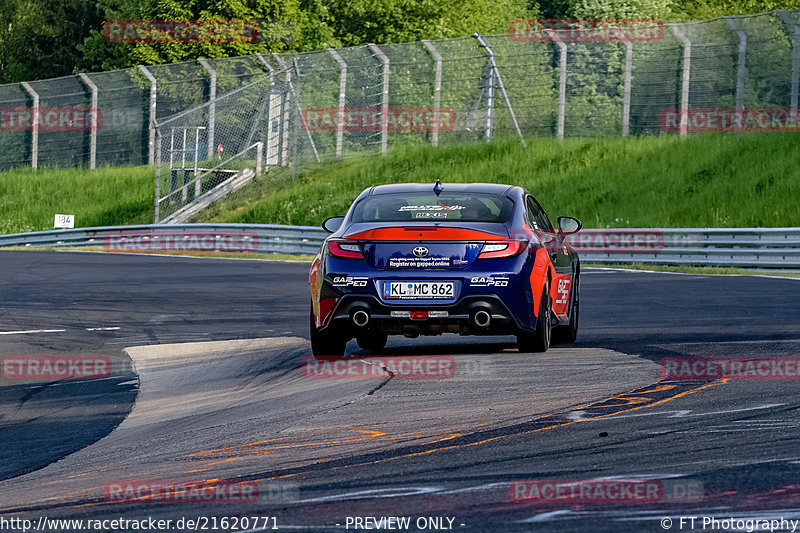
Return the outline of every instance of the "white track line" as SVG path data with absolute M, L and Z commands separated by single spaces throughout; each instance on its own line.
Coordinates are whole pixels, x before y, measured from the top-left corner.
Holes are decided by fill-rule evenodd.
M 51 330 L 43 329 L 38 330 L 26 330 L 16 331 L 0 332 L 0 335 L 6 335 L 27 334 L 46 333 L 65 332 L 65 329 L 49 329 Z
M 88 331 L 108 331 L 119 330 L 122 328 L 118 327 L 97 327 L 93 328 L 85 328 L 87 332 Z

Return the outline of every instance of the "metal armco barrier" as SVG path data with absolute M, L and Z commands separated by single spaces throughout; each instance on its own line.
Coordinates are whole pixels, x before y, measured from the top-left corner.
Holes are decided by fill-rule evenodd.
M 327 233 L 319 227 L 297 226 L 238 224 L 220 224 L 200 223 L 179 225 L 171 224 L 121 226 L 82 228 L 4 235 L 0 236 L 0 248 L 9 246 L 38 247 L 103 247 L 110 251 L 127 252 L 167 251 L 221 251 L 300 254 L 315 254 Z
M 569 238 L 583 262 L 604 264 L 637 262 L 653 264 L 694 265 L 800 269 L 800 228 L 672 229 L 626 229 L 585 229 Z M 315 254 L 328 233 L 318 227 L 263 224 L 219 224 L 204 223 L 176 225 L 144 225 L 83 228 L 14 234 L 0 236 L 0 247 L 69 247 L 100 246 L 110 251 L 221 251 L 299 254 Z
M 709 228 L 705 229 L 684 228 L 680 229 L 585 229 L 569 238 L 584 263 L 627 263 L 638 262 L 651 264 L 719 266 L 768 268 L 800 268 L 800 228 L 741 228 L 725 229 Z

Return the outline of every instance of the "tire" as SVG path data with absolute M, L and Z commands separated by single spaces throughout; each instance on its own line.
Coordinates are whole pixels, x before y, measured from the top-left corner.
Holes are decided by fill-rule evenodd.
M 579 275 L 576 275 L 576 281 L 572 295 L 573 299 L 570 312 L 568 325 L 553 327 L 551 343 L 555 344 L 571 344 L 576 342 L 578 329 L 579 315 L 579 294 L 580 288 Z
M 536 322 L 536 330 L 534 334 L 523 334 L 517 335 L 517 342 L 519 351 L 523 353 L 541 353 L 546 352 L 549 348 L 551 340 L 551 327 L 550 323 L 551 311 L 550 286 L 549 280 L 544 286 L 539 308 L 540 312 Z
M 386 346 L 388 339 L 387 334 L 377 331 L 379 332 L 368 332 L 356 337 L 357 342 L 359 347 L 365 350 L 372 351 L 382 350 Z
M 316 326 L 313 311 L 311 309 L 310 316 L 310 337 L 312 349 L 312 354 L 317 357 L 343 356 L 347 340 L 342 336 L 333 331 L 329 326 L 329 331 L 321 333 Z

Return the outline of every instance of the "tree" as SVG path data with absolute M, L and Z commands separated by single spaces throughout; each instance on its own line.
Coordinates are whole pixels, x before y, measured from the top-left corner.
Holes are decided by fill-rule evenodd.
M 87 37 L 91 28 L 102 25 L 102 14 L 95 2 L 88 0 L 3 0 L 0 4 L 0 83 L 4 83 L 70 75 L 80 60 L 80 53 L 75 46 Z
M 572 16 L 582 18 L 611 19 L 666 19 L 670 16 L 672 1 L 668 0 L 576 0 L 571 7 L 570 11 Z

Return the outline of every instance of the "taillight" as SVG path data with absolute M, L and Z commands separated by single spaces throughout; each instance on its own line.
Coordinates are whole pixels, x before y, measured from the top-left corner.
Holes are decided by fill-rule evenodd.
M 330 255 L 340 258 L 359 259 L 364 259 L 360 245 L 352 242 L 331 240 L 332 241 L 328 241 L 328 247 Z
M 510 241 L 492 242 L 488 242 L 484 244 L 478 257 L 479 259 L 506 258 L 515 256 L 522 252 L 527 245 L 527 241 L 511 240 Z

